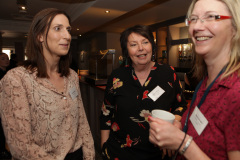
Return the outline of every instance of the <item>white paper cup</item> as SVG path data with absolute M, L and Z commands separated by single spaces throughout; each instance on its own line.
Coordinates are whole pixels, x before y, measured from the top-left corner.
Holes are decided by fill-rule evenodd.
M 156 110 L 152 110 L 152 117 L 161 119 L 167 121 L 171 123 L 173 123 L 173 122 L 175 118 L 175 116 L 171 113 L 167 111 L 163 110 L 155 109 Z

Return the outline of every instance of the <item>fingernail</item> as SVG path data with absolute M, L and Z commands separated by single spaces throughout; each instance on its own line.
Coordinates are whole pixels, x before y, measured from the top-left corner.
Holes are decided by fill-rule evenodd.
M 153 117 L 149 116 L 148 117 L 148 121 L 151 121 L 151 118 Z

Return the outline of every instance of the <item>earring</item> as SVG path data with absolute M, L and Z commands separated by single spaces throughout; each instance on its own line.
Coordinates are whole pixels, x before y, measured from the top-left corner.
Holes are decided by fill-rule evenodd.
M 152 61 L 155 62 L 155 54 L 152 54 Z
M 128 66 L 128 58 L 125 58 L 125 66 Z

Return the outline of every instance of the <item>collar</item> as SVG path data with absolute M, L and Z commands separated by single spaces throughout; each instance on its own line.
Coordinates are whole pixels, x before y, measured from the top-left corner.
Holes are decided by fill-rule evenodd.
M 240 80 L 240 78 L 237 71 L 235 72 L 229 76 L 225 78 L 220 80 L 221 77 L 218 78 L 210 90 L 213 90 L 218 88 L 221 87 L 229 88 L 229 89 L 233 87 L 235 83 L 235 82 Z M 205 85 L 206 86 L 208 76 L 207 75 L 204 79 L 203 83 L 201 88 L 203 89 L 204 92 L 206 89 Z M 202 88 L 204 86 L 204 89 Z

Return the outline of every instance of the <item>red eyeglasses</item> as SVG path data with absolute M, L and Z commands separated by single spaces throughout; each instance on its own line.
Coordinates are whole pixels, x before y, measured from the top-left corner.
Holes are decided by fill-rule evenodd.
M 192 15 L 188 18 L 185 19 L 185 23 L 187 27 L 188 26 L 191 24 L 196 24 L 198 20 L 198 18 L 201 22 L 205 22 L 205 21 L 209 22 L 219 20 L 229 19 L 233 18 L 231 16 L 217 15 L 212 14 L 208 14 L 206 15 L 205 15 L 201 18 L 197 17 L 199 16 Z

